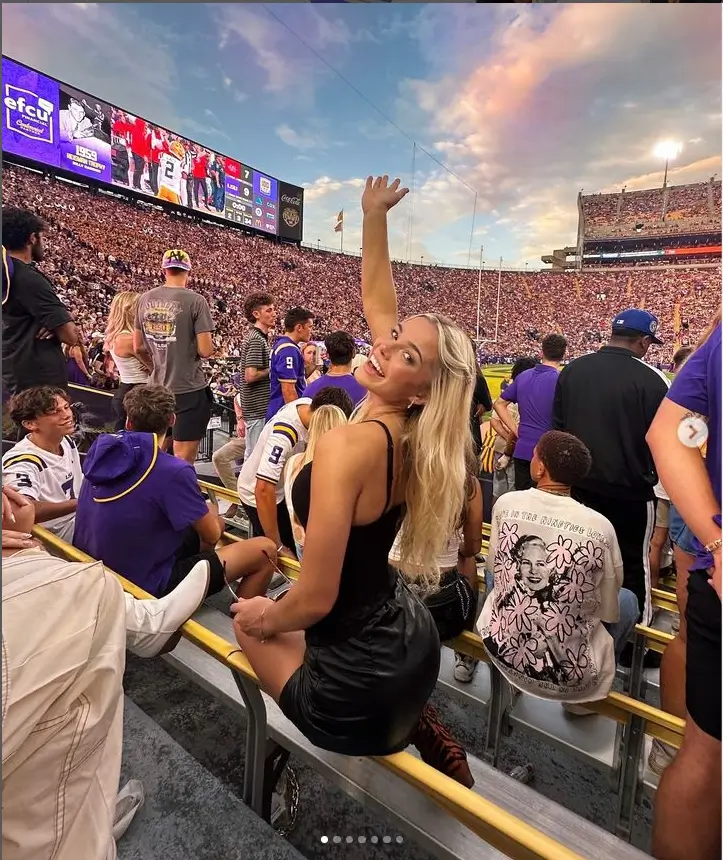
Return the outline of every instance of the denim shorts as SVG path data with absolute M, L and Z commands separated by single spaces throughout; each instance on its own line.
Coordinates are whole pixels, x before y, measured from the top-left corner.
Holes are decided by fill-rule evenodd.
M 681 517 L 674 505 L 671 504 L 670 508 L 669 527 L 669 533 L 672 543 L 681 550 L 691 555 L 695 555 L 694 540 L 694 536 Z

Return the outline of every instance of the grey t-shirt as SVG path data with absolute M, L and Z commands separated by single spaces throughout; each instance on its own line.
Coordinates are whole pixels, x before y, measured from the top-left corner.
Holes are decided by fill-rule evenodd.
M 214 332 L 214 327 L 208 304 L 202 296 L 188 289 L 162 286 L 151 290 L 140 296 L 136 319 L 136 328 L 142 331 L 144 343 L 153 360 L 153 370 L 148 382 L 166 386 L 175 394 L 189 393 L 205 388 L 207 383 L 201 367 L 201 359 L 197 352 L 196 335 L 203 332 Z

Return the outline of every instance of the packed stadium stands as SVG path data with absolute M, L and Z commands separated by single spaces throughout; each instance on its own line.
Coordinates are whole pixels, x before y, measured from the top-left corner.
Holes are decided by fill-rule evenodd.
M 243 301 L 251 291 L 270 291 L 281 308 L 306 302 L 317 315 L 317 333 L 341 328 L 361 337 L 368 336 L 359 297 L 360 262 L 358 257 L 310 250 L 245 235 L 240 231 L 169 214 L 151 204 L 136 204 L 6 164 L 3 177 L 4 203 L 35 209 L 51 226 L 47 237 L 48 253 L 42 266 L 88 336 L 95 330 L 103 330 L 110 300 L 117 290 L 144 290 L 158 283 L 161 256 L 168 247 L 184 247 L 194 260 L 193 286 L 208 298 L 217 323 L 216 343 L 219 357 L 237 356 L 245 328 L 242 312 Z M 720 303 L 721 271 L 718 267 L 665 269 L 645 267 L 622 271 L 542 272 L 503 271 L 501 275 L 499 337 L 493 344 L 498 271 L 482 271 L 482 354 L 492 361 L 538 352 L 540 336 L 549 331 L 562 331 L 568 338 L 570 358 L 597 348 L 608 332 L 611 319 L 622 307 L 643 306 L 658 315 L 665 346 L 651 356 L 652 361 L 670 362 L 675 342 L 694 342 Z M 434 309 L 450 315 L 475 336 L 478 272 L 470 270 L 394 263 L 394 272 L 401 307 L 407 315 Z M 609 194 L 582 200 L 601 202 L 593 217 L 613 218 Z M 687 197 L 689 207 L 699 198 Z M 643 199 L 649 202 L 660 190 Z
M 604 194 L 581 195 L 581 209 L 584 239 L 614 238 L 640 235 L 649 236 L 663 236 L 684 233 L 696 233 L 721 232 L 721 181 L 712 178 L 708 182 L 637 191 L 627 191 L 623 188 L 620 192 Z

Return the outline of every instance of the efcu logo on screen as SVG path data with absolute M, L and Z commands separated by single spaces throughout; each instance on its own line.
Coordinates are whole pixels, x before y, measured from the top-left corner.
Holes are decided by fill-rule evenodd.
M 53 103 L 28 90 L 19 88 L 10 84 L 5 84 L 4 103 L 6 126 L 7 131 L 13 131 L 30 139 L 53 144 L 53 132 L 52 115 L 55 107 Z

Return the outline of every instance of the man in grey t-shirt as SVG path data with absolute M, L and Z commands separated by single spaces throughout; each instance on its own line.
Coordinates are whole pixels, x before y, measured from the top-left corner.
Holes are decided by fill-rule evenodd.
M 191 267 L 190 257 L 185 251 L 174 249 L 164 253 L 162 265 L 166 285 L 147 291 L 139 300 L 134 333 L 134 348 L 145 352 L 151 357 L 153 368 L 149 383 L 166 386 L 174 393 L 176 401 L 176 421 L 172 428 L 174 454 L 192 464 L 196 461 L 200 441 L 203 437 L 210 419 L 212 398 L 201 365 L 201 360 L 211 356 L 214 350 L 212 336 L 214 326 L 207 302 L 202 296 L 186 288 Z
M 266 293 L 254 293 L 247 298 L 244 307 L 246 318 L 252 325 L 242 343 L 240 367 L 242 372 L 240 390 L 243 415 L 246 426 L 246 459 L 250 456 L 257 442 L 265 424 L 265 417 L 270 398 L 270 366 L 269 331 L 275 327 L 277 314 L 272 297 Z

